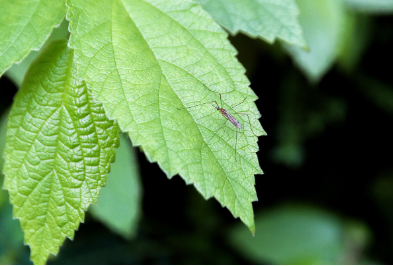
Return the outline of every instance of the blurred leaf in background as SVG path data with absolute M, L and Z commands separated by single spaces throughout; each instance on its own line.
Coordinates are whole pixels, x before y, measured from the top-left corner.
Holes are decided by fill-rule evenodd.
M 378 207 L 389 222 L 389 233 L 392 238 L 393 236 L 393 195 L 392 191 L 393 185 L 393 171 L 389 171 L 379 175 L 375 180 L 371 188 L 370 188 L 373 198 L 376 203 Z
M 393 115 L 393 88 L 390 86 L 380 81 L 366 76 L 367 75 L 362 75 L 357 78 L 357 82 L 359 90 L 364 94 L 366 98 L 382 111 L 390 115 Z
M 304 73 L 312 83 L 317 83 L 333 64 L 341 48 L 346 19 L 345 20 L 346 12 L 344 3 L 340 0 L 321 0 L 317 1 L 301 0 L 296 0 L 300 10 L 299 22 L 304 32 L 305 38 L 311 51 L 306 51 L 295 46 L 285 46 L 295 63 Z
M 15 264 L 31 264 L 29 257 L 29 249 L 23 245 L 23 233 L 20 226 L 19 221 L 13 219 L 12 214 L 12 207 L 8 202 L 4 202 L 0 207 L 0 265 Z
M 342 44 L 337 58 L 338 64 L 341 68 L 343 70 L 348 73 L 353 72 L 358 65 L 366 48 L 370 41 L 372 27 L 371 18 L 368 16 L 352 12 L 346 12 L 344 27 L 344 33 L 342 37 Z
M 234 248 L 238 250 L 246 257 L 251 259 L 256 263 L 263 264 L 351 264 L 360 262 L 361 253 L 354 257 L 352 253 L 354 251 L 352 247 L 364 247 L 368 240 L 367 236 L 368 232 L 364 225 L 357 223 L 353 223 L 345 224 L 338 216 L 318 208 L 299 204 L 285 204 L 269 210 L 256 214 L 256 227 L 257 229 L 255 237 L 250 236 L 243 228 L 236 226 L 230 234 L 230 240 Z
M 302 29 L 299 24 L 298 19 L 299 11 L 294 0 L 278 0 L 274 1 L 258 0 L 197 0 L 202 4 L 203 8 L 209 12 L 214 18 L 218 22 L 232 34 L 235 35 L 240 31 L 252 37 L 259 37 L 272 44 L 277 38 L 287 43 L 298 46 L 304 49 L 308 47 L 303 35 Z
M 343 0 L 346 4 L 351 10 L 364 13 L 381 15 L 382 14 L 392 14 L 393 12 L 393 1 L 389 0 Z
M 135 151 L 131 144 L 130 139 L 121 134 L 120 143 L 120 147 L 116 149 L 116 160 L 111 166 L 111 170 L 107 177 L 107 182 L 106 187 L 101 190 L 97 204 L 91 206 L 89 210 L 92 215 L 102 222 L 119 235 L 129 239 L 134 237 L 137 229 L 140 214 L 142 190 L 141 186 L 137 161 L 135 157 Z
M 279 115 L 277 123 L 277 134 L 278 144 L 273 151 L 273 160 L 291 167 L 298 167 L 303 164 L 306 155 L 304 148 L 306 140 L 317 136 L 324 132 L 327 126 L 341 122 L 345 119 L 346 109 L 346 104 L 342 99 L 326 95 L 323 91 L 314 89 L 309 87 L 300 80 L 299 77 L 292 73 L 287 75 L 281 84 L 279 95 Z
M 305 74 L 311 83 L 316 83 L 324 76 L 337 59 L 343 69 L 350 72 L 357 64 L 369 41 L 370 35 L 370 18 L 363 14 L 374 14 L 381 15 L 393 13 L 393 1 L 389 0 L 322 0 L 318 1 L 296 0 L 300 10 L 299 22 L 304 32 L 305 38 L 311 51 L 306 51 L 294 46 L 285 46 L 295 63 Z

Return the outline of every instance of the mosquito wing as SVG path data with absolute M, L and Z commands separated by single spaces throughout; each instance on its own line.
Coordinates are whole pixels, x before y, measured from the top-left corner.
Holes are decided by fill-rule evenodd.
M 219 110 L 221 114 L 233 124 L 236 128 L 241 129 L 242 129 L 242 127 L 240 123 L 241 122 L 239 122 L 228 112 L 224 109 L 221 109 Z

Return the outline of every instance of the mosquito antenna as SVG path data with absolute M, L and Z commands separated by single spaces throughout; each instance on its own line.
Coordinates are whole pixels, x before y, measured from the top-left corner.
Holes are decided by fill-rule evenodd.
M 217 105 L 213 106 L 215 105 L 211 105 L 216 109 L 219 110 L 220 108 L 220 107 L 216 101 L 211 101 L 212 104 L 213 102 Z

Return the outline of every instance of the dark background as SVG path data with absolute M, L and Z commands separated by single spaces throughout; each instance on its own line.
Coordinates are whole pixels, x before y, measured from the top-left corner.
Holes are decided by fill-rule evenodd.
M 285 53 L 279 44 L 269 45 L 260 40 L 251 39 L 241 34 L 230 39 L 239 51 L 238 59 L 245 65 L 253 89 L 260 99 L 256 102 L 262 115 L 261 122 L 268 135 L 259 139 L 259 161 L 265 174 L 256 176 L 256 189 L 259 200 L 253 204 L 256 214 L 288 202 L 310 203 L 341 218 L 359 221 L 366 229 L 367 235 L 354 261 L 360 263 L 367 261 L 374 263 L 393 264 L 393 168 L 392 164 L 393 136 L 392 118 L 393 112 L 393 86 L 392 70 L 393 48 L 393 20 L 391 16 L 373 17 L 368 44 L 357 65 L 351 70 L 344 70 L 336 63 L 318 84 L 310 84 Z M 66 240 L 57 257 L 53 257 L 47 262 L 51 264 L 242 264 L 263 263 L 253 261 L 227 240 L 232 228 L 243 225 L 213 199 L 205 201 L 192 186 L 187 186 L 178 175 L 169 181 L 157 164 L 149 163 L 142 152 L 137 152 L 144 192 L 142 214 L 135 240 L 128 241 L 113 233 L 88 214 L 84 224 L 80 225 L 73 241 Z M 8 255 L 7 263 L 29 263 L 29 248 L 9 238 L 1 240 L 9 246 L 0 248 L 0 257 Z M 1 113 L 11 104 L 16 88 L 7 77 L 1 77 L 0 82 L 1 87 L 0 108 Z

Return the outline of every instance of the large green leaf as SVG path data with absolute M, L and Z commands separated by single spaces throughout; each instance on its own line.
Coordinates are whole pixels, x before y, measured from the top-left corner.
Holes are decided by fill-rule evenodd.
M 59 24 L 64 17 L 66 12 L 65 1 L 41 0 L 23 0 L 19 1 L 5 0 L 0 0 L 0 76 L 14 63 L 21 61 L 32 50 L 37 50 L 44 42 L 48 37 L 54 27 Z
M 135 236 L 136 231 L 141 209 L 141 196 L 142 196 L 139 172 L 134 149 L 129 139 L 125 135 L 121 135 L 119 148 L 116 151 L 116 160 L 111 167 L 111 171 L 108 175 L 108 179 L 106 187 L 101 191 L 99 199 L 96 205 L 92 205 L 89 210 L 90 213 L 105 224 L 112 230 L 121 236 L 127 238 L 131 238 Z
M 308 48 L 306 42 L 303 36 L 302 30 L 297 19 L 299 12 L 295 0 L 277 0 L 273 1 L 269 0 L 197 0 L 215 19 L 219 23 L 233 34 L 241 31 L 253 37 L 260 37 L 272 44 L 276 38 L 278 38 L 290 44 L 297 45 L 304 48 Z
M 340 51 L 343 39 L 344 28 L 344 24 L 346 20 L 345 6 L 341 0 L 320 0 L 316 1 L 302 0 L 297 0 L 298 5 L 301 13 L 299 17 L 300 24 L 303 29 L 305 38 L 309 46 L 310 52 L 295 46 L 286 46 L 294 61 L 305 74 L 311 82 L 318 82 L 329 69 L 331 67 Z
M 239 217 L 253 232 L 254 229 L 252 203 L 256 198 L 254 174 L 262 174 L 256 155 L 257 147 L 257 135 L 265 134 L 258 120 L 260 116 L 254 102 L 258 98 L 249 87 L 249 82 L 244 74 L 244 70 L 235 57 L 236 52 L 227 39 L 227 35 L 199 5 L 187 0 L 118 0 L 78 1 L 72 0 L 67 2 L 69 9 L 67 15 L 70 25 L 70 46 L 74 48 L 79 72 L 98 101 L 102 102 L 109 117 L 116 119 L 123 130 L 129 133 L 134 145 L 141 146 L 149 159 L 157 162 L 169 178 L 178 173 L 187 183 L 192 183 L 205 198 L 215 197 L 223 206 L 227 206 L 235 217 Z M 235 115 L 244 128 L 236 134 L 236 128 L 229 123 L 223 125 L 225 118 L 209 104 L 200 104 L 215 100 L 220 104 L 221 93 L 224 107 L 233 113 L 240 110 L 249 114 Z M 240 104 L 233 110 L 230 106 Z
M 10 200 L 14 207 L 13 216 L 19 219 L 25 235 L 25 243 L 31 247 L 31 258 L 35 264 L 44 264 L 50 253 L 56 254 L 65 237 L 73 238 L 74 232 L 84 218 L 84 212 L 90 204 L 96 202 L 101 187 L 105 185 L 107 173 L 114 158 L 114 148 L 118 143 L 119 127 L 113 122 L 107 119 L 102 106 L 94 101 L 88 93 L 85 85 L 76 79 L 76 68 L 73 62 L 73 51 L 67 48 L 66 41 L 58 41 L 51 44 L 39 59 L 32 64 L 16 97 L 10 113 L 7 128 L 7 142 L 5 150 L 5 188 L 9 190 Z

